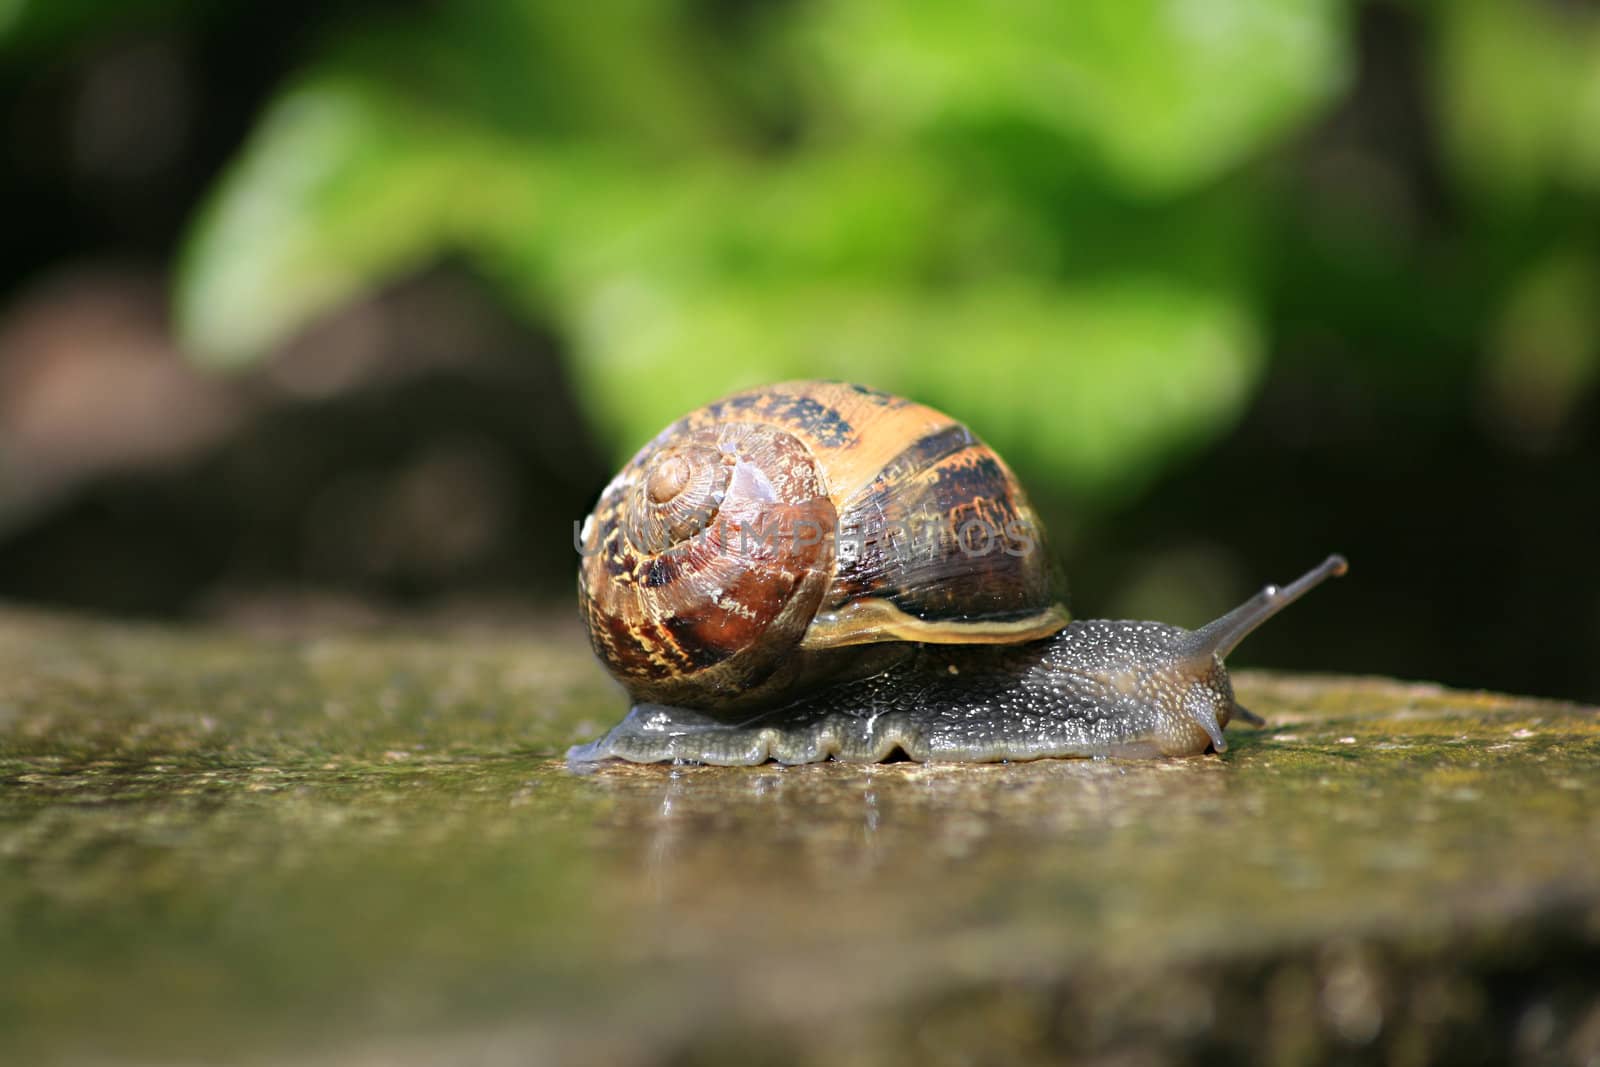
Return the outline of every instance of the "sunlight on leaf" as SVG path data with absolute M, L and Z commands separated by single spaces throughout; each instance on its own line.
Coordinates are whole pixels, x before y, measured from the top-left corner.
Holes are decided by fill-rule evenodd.
M 577 331 L 580 379 L 596 406 L 592 414 L 624 456 L 680 413 L 728 391 L 789 377 L 843 378 L 906 393 L 958 413 L 1019 466 L 1033 468 L 1085 497 L 1116 500 L 1136 492 L 1169 455 L 1227 426 L 1248 398 L 1261 370 L 1263 352 L 1247 309 L 1237 299 L 1181 289 L 1163 280 L 1128 278 L 1073 289 L 1027 279 L 942 293 L 835 286 L 753 289 L 737 286 L 689 293 L 635 277 L 599 291 Z
M 392 103 L 357 85 L 324 80 L 305 85 L 279 100 L 200 218 L 180 270 L 177 311 L 180 332 L 196 356 L 218 367 L 246 363 L 321 313 L 441 253 L 485 191 L 473 178 L 484 148 L 473 139 L 418 114 L 403 115 Z
M 878 131 L 924 131 L 950 125 L 979 127 L 1021 123 L 1052 129 L 1081 144 L 1100 164 L 1134 189 L 1161 194 L 1205 181 L 1257 151 L 1334 97 L 1347 78 L 1342 4 L 1329 0 L 1102 0 L 1065 4 L 1042 0 L 1011 0 L 977 18 L 970 6 L 947 0 L 901 0 L 872 4 L 834 0 L 814 7 L 804 31 L 826 74 L 815 86 L 823 107 L 840 106 L 852 121 Z

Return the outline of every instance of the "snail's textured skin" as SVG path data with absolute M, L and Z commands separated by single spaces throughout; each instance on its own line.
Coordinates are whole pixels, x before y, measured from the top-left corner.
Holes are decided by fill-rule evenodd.
M 568 754 L 576 764 L 614 757 L 635 762 L 687 761 L 723 765 L 749 765 L 771 760 L 792 765 L 829 759 L 877 763 L 899 752 L 916 761 L 1001 761 L 1052 757 L 1189 755 L 1227 747 L 1221 735 L 1235 708 L 1226 670 L 1215 656 L 1196 664 L 1186 630 L 1157 623 L 1094 620 L 1074 623 L 1052 637 L 1016 646 L 918 646 L 913 654 L 875 678 L 840 683 L 788 705 L 730 724 L 688 709 L 641 703 L 609 734 Z
M 724 721 L 738 721 L 747 710 L 777 705 L 832 678 L 864 677 L 907 655 L 906 643 L 1017 643 L 1052 634 L 1067 622 L 1037 518 L 1014 476 L 997 455 L 952 417 L 902 398 L 845 383 L 804 381 L 779 384 L 731 396 L 682 417 L 640 450 L 606 488 L 583 530 L 579 594 L 594 650 L 636 702 L 692 706 Z M 959 532 L 968 529 L 1001 539 L 980 554 L 961 548 Z

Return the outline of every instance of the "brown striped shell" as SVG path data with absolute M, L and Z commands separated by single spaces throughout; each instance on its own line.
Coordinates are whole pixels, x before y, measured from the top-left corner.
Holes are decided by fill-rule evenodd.
M 719 711 L 773 703 L 825 682 L 882 670 L 914 643 L 1013 643 L 1048 636 L 1066 624 L 1037 518 L 1013 474 L 995 453 L 948 415 L 882 392 L 843 383 L 800 380 L 735 394 L 682 417 L 640 450 L 607 486 L 581 533 L 580 600 L 595 651 L 635 700 Z

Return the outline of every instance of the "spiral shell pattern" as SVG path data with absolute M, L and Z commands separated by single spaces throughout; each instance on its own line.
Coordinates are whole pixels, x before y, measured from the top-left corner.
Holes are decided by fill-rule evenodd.
M 791 382 L 737 394 L 685 415 L 640 450 L 607 487 L 583 530 L 580 598 L 595 651 L 636 700 L 713 710 L 779 700 L 817 682 L 883 662 L 891 642 L 1008 643 L 1044 636 L 1066 624 L 1037 521 L 1013 474 L 965 426 L 932 409 L 865 387 L 829 382 Z M 961 533 L 979 531 L 986 542 L 981 553 Z

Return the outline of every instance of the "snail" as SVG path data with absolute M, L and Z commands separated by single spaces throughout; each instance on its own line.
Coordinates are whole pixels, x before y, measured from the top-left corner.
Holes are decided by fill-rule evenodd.
M 1094 756 L 1177 756 L 1224 750 L 1230 720 L 1261 721 L 1236 703 L 1223 659 L 1257 626 L 1347 565 L 1336 555 L 1285 587 L 1267 586 L 1239 607 L 1195 631 L 1155 622 L 1069 619 L 1038 520 L 1015 476 L 967 427 L 941 412 L 884 392 L 838 382 L 800 381 L 738 393 L 683 416 L 641 449 L 608 485 L 579 532 L 579 599 L 594 651 L 634 702 L 623 721 L 599 739 L 568 752 L 575 766 L 608 759 L 741 765 L 839 760 L 991 761 Z

